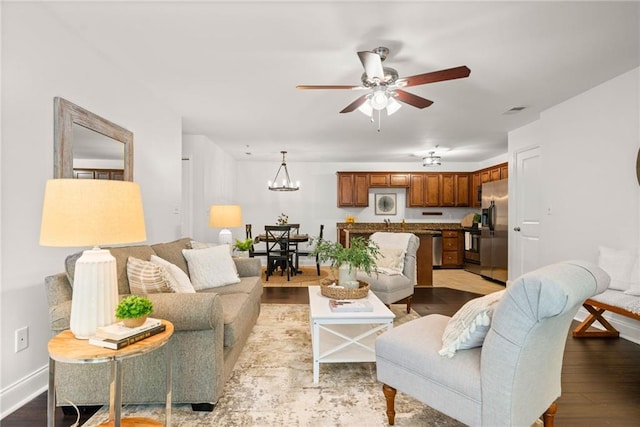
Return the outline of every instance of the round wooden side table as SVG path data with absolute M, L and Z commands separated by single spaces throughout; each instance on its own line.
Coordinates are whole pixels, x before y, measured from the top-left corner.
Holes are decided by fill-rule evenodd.
M 48 427 L 55 427 L 55 418 L 54 414 L 56 402 L 55 379 L 55 366 L 57 362 L 81 364 L 94 363 L 110 363 L 111 367 L 109 414 L 109 420 L 101 425 L 119 427 L 123 425 L 161 425 L 163 424 L 153 419 L 139 417 L 122 419 L 122 385 L 123 375 L 121 363 L 125 359 L 138 356 L 155 350 L 169 343 L 174 331 L 173 323 L 162 319 L 162 323 L 166 326 L 165 331 L 142 340 L 118 350 L 113 350 L 89 344 L 87 340 L 76 339 L 70 330 L 65 330 L 54 337 L 48 342 L 49 364 L 48 417 Z M 171 396 L 172 382 L 171 351 L 169 347 L 166 352 L 166 391 L 165 426 L 171 426 Z

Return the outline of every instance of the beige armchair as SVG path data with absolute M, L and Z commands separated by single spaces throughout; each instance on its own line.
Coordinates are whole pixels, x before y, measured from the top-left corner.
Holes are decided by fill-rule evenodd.
M 394 400 L 396 390 L 409 395 L 435 409 L 471 426 L 531 426 L 544 412 L 545 425 L 552 425 L 556 408 L 555 401 L 561 394 L 561 372 L 564 349 L 570 323 L 582 303 L 588 298 L 605 290 L 609 283 L 609 276 L 596 265 L 579 261 L 569 261 L 548 266 L 526 274 L 514 281 L 498 302 L 482 346 L 458 351 L 450 358 L 440 355 L 443 334 L 450 318 L 442 315 L 431 315 L 411 321 L 381 335 L 376 342 L 377 378 L 383 385 L 383 391 L 387 400 L 387 414 L 389 422 L 393 426 L 395 417 Z
M 397 274 L 392 272 L 390 274 L 373 272 L 370 274 L 360 271 L 357 274 L 357 279 L 369 283 L 370 289 L 383 303 L 387 305 L 404 300 L 407 304 L 407 312 L 410 312 L 411 306 L 411 299 L 414 293 L 414 287 L 417 282 L 417 273 L 416 254 L 420 244 L 419 238 L 411 233 L 375 232 L 368 238 L 378 245 L 382 254 L 386 254 L 387 257 L 392 256 L 388 249 L 401 249 L 404 253 L 404 257 L 402 260 L 402 272 Z

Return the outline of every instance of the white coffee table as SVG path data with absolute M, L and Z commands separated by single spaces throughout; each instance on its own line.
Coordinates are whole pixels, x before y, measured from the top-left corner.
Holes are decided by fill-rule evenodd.
M 319 383 L 319 367 L 321 363 L 370 362 L 375 361 L 375 340 L 379 331 L 392 329 L 395 316 L 371 291 L 364 300 L 370 302 L 373 307 L 373 311 L 365 312 L 333 312 L 328 304 L 330 299 L 322 295 L 319 286 L 309 286 L 310 315 L 313 355 L 313 383 Z

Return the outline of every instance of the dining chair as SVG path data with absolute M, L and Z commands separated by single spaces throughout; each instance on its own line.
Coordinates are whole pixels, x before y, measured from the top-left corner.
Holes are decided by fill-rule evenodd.
M 266 280 L 267 282 L 277 267 L 281 267 L 281 275 L 287 272 L 287 281 L 289 281 L 291 275 L 295 275 L 296 271 L 294 267 L 294 257 L 295 251 L 290 247 L 291 225 L 266 225 L 265 230 L 267 253 L 267 261 Z
M 296 270 L 298 270 L 299 262 L 299 256 L 303 256 L 307 257 L 312 256 L 315 247 L 313 246 L 302 248 L 298 248 L 296 252 Z M 318 237 L 313 239 L 316 245 L 323 237 L 324 225 L 321 223 Z M 317 275 L 320 276 L 320 263 L 319 256 L 317 253 L 315 256 L 317 272 Z
M 267 253 L 266 248 L 263 250 L 256 250 L 255 245 L 254 246 L 253 242 L 249 251 L 249 257 L 263 256 L 267 257 Z M 245 224 L 245 227 L 246 239 L 252 239 L 252 243 L 253 241 L 252 232 L 252 225 L 250 224 Z

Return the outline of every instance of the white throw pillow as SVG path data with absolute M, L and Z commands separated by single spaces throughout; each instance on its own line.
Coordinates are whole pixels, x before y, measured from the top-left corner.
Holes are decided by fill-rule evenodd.
M 404 268 L 404 264 L 405 250 L 401 248 L 391 247 L 379 247 L 379 253 L 376 257 L 376 264 L 378 269 L 382 272 L 386 272 L 387 269 L 393 272 L 402 273 Z
M 627 250 L 620 250 L 600 246 L 599 252 L 598 266 L 604 270 L 611 278 L 609 286 L 610 289 L 626 291 L 631 287 L 631 276 L 635 261 L 635 257 L 633 253 Z
M 484 339 L 490 328 L 491 320 L 494 311 L 498 303 L 503 296 L 506 290 L 502 290 L 472 300 L 466 303 L 449 321 L 445 329 L 443 336 L 443 348 L 439 350 L 439 354 L 450 358 L 454 356 L 457 350 L 474 348 L 482 346 Z
M 155 293 L 169 293 L 173 292 L 170 283 L 170 274 L 166 268 L 148 261 L 129 256 L 127 262 L 127 275 L 131 293 L 137 295 L 143 295 Z
M 221 245 L 202 249 L 182 249 L 187 262 L 191 279 L 194 289 L 199 290 L 239 283 L 240 279 L 234 262 L 231 256 L 229 245 Z
M 630 288 L 623 293 L 628 294 L 626 295 L 640 296 L 640 255 L 637 256 L 635 261 L 634 266 L 631 271 L 630 278 Z
M 191 240 L 190 243 L 192 249 L 206 249 L 206 248 L 218 246 L 219 245 L 215 243 L 203 242 L 195 241 Z
M 170 262 L 156 255 L 151 255 L 150 260 L 152 263 L 163 266 L 167 269 L 170 274 L 171 278 L 170 284 L 174 292 L 179 293 L 194 293 L 196 292 L 188 276 L 181 268 Z

